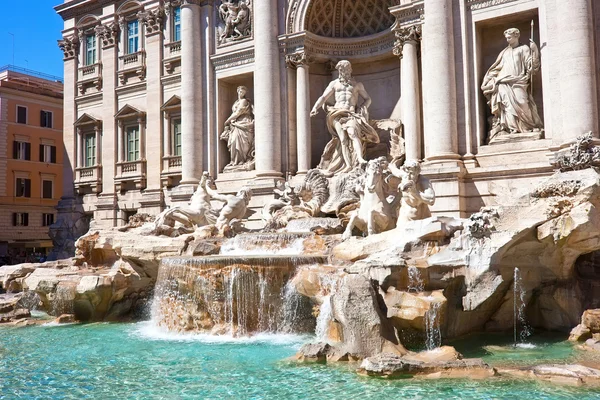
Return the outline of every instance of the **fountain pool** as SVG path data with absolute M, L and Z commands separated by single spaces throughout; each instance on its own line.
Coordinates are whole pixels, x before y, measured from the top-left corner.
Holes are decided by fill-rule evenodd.
M 173 334 L 158 330 L 147 322 L 132 324 L 97 324 L 58 326 L 40 326 L 16 329 L 0 328 L 0 398 L 113 399 L 192 398 L 221 399 L 308 399 L 359 398 L 364 399 L 403 398 L 485 399 L 489 398 L 596 399 L 600 397 L 600 391 L 587 388 L 563 387 L 518 380 L 490 379 L 486 381 L 445 380 L 435 381 L 368 379 L 355 374 L 351 365 L 330 366 L 315 364 L 301 364 L 285 361 L 310 337 L 290 335 L 262 335 L 238 339 L 222 336 Z M 554 354 L 563 359 L 573 357 L 573 350 L 568 350 L 564 342 L 548 342 L 538 354 Z M 490 356 L 482 349 L 483 358 L 500 362 L 503 356 L 500 352 Z

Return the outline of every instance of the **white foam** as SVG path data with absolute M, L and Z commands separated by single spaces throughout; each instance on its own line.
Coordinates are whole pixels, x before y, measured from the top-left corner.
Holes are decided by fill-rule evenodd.
M 206 333 L 184 333 L 172 332 L 157 326 L 151 321 L 148 321 L 135 324 L 135 330 L 130 334 L 138 335 L 151 340 L 170 341 L 211 343 L 220 344 L 241 344 L 264 343 L 279 345 L 300 345 L 306 342 L 311 336 L 292 334 L 268 333 L 260 333 L 252 336 L 236 337 L 229 335 L 214 335 Z
M 538 347 L 537 345 L 529 343 L 519 343 L 515 346 L 518 348 L 529 349 L 533 349 Z

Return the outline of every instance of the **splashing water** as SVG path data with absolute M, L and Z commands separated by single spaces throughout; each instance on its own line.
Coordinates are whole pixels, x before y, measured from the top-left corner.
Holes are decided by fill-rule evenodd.
M 519 268 L 515 268 L 514 272 L 513 291 L 514 334 L 514 344 L 516 347 L 519 343 L 523 343 L 531 334 L 531 330 L 527 322 L 525 313 L 526 305 L 526 291 L 523 285 Z
M 410 266 L 407 268 L 408 278 L 408 289 L 407 287 L 408 292 L 420 292 L 424 291 L 424 283 L 420 272 L 418 268 L 414 266 Z
M 323 302 L 320 307 L 319 315 L 316 322 L 315 335 L 319 341 L 328 342 L 329 324 L 332 319 L 332 315 L 331 296 L 330 295 L 323 297 Z
M 441 330 L 440 325 L 440 311 L 442 303 L 440 302 L 432 302 L 428 311 L 427 311 L 425 315 L 426 339 L 426 346 L 427 350 L 433 350 L 441 346 L 442 340 Z

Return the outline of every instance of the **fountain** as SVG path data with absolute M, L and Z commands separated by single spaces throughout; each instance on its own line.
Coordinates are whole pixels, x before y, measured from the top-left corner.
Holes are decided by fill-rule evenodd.
M 432 302 L 429 309 L 425 315 L 426 341 L 425 343 L 427 350 L 433 350 L 440 347 L 442 342 L 442 338 L 440 325 L 440 311 L 442 303 L 440 302 Z
M 418 293 L 424 291 L 424 282 L 421 276 L 419 269 L 415 266 L 408 266 L 407 269 L 408 280 L 407 291 L 412 292 Z
M 525 311 L 526 307 L 526 291 L 523 285 L 521 274 L 519 268 L 514 268 L 513 287 L 513 311 L 514 333 L 514 345 L 515 347 L 522 343 L 531 335 L 531 331 L 526 319 Z

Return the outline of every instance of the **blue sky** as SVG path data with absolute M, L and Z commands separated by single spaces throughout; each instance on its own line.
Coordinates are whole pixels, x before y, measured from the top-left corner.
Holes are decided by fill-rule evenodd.
M 12 36 L 8 33 L 14 34 L 14 64 L 21 67 L 61 77 L 63 76 L 63 55 L 57 44 L 57 40 L 62 39 L 61 32 L 63 25 L 61 17 L 54 11 L 53 7 L 63 2 L 63 0 L 49 0 L 19 1 L 0 0 L 1 11 L 0 16 L 0 67 L 7 64 L 13 64 Z

